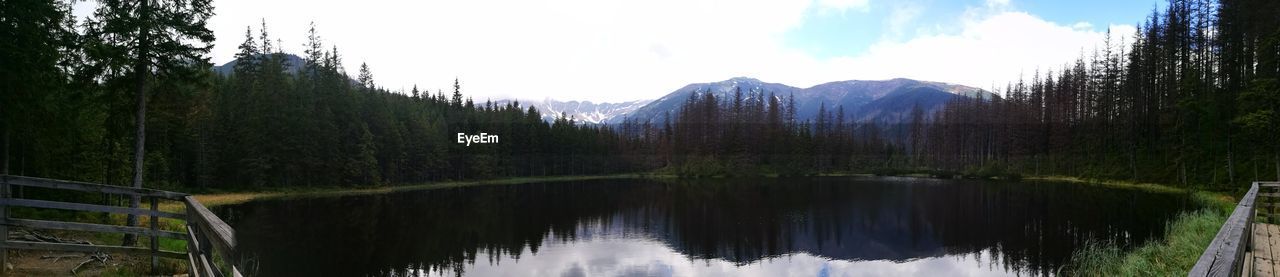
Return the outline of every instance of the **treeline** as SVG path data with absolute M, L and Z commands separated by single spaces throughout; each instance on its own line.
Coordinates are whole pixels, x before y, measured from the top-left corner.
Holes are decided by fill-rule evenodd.
M 694 92 L 681 106 L 676 114 L 665 116 L 661 123 L 630 121 L 623 122 L 618 128 L 634 144 L 642 146 L 625 150 L 639 152 L 628 156 L 641 159 L 630 163 L 656 169 L 664 173 L 693 177 L 708 176 L 776 174 L 781 175 L 809 175 L 836 172 L 862 171 L 895 166 L 890 161 L 902 151 L 892 131 L 903 131 L 880 122 L 853 122 L 842 107 L 821 106 L 814 120 L 798 120 L 794 97 L 756 90 L 744 92 L 738 87 L 732 95 L 719 96 L 710 92 Z M 924 119 L 924 112 L 917 105 L 911 118 L 920 125 Z
M 1051 72 L 1033 74 L 1032 80 L 1009 85 L 1004 92 L 1005 98 L 988 101 L 960 99 L 933 116 L 926 133 L 925 165 L 956 169 L 974 165 L 1004 168 L 1017 172 L 1099 177 L 1186 184 L 1240 184 L 1253 180 L 1276 180 L 1280 173 L 1280 64 L 1280 2 L 1261 0 L 1175 0 L 1163 11 L 1154 11 L 1127 44 L 1113 44 L 1110 37 L 1103 48 Z
M 323 44 L 313 25 L 301 59 L 284 54 L 281 42 L 268 35 L 265 23 L 256 35 L 248 29 L 231 73 L 219 75 L 202 55 L 208 50 L 199 46 L 176 49 L 191 57 L 167 64 L 133 67 L 128 63 L 139 54 L 126 24 L 107 28 L 107 13 L 99 12 L 87 22 L 76 22 L 67 3 L 48 1 L 13 1 L 14 9 L 7 7 L 0 14 L 5 40 L 3 67 L 2 152 L 1 173 L 129 185 L 135 159 L 138 107 L 145 107 L 145 183 L 147 187 L 248 188 L 287 186 L 369 185 L 514 176 L 610 173 L 632 168 L 607 155 L 619 138 L 607 127 L 581 125 L 568 118 L 544 123 L 539 112 L 512 104 L 477 103 L 463 96 L 461 82 L 455 82 L 451 92 L 391 91 L 376 86 L 370 68 L 362 65 L 357 76 L 349 76 L 341 65 L 342 58 L 336 46 Z M 497 144 L 458 144 L 457 133 L 475 135 L 483 132 L 500 137 Z M 119 48 L 106 48 L 113 39 L 125 40 Z M 134 101 L 141 90 L 145 106 Z M 124 32 L 110 35 L 99 32 L 108 29 Z M 185 26 L 197 30 L 205 26 Z
M 1280 2 L 1251 0 L 1175 0 L 1163 11 L 1155 11 L 1126 44 L 1114 42 L 1109 33 L 1105 46 L 1056 70 L 1033 74 L 1030 80 L 1007 85 L 1000 98 L 984 99 L 960 97 L 936 111 L 923 111 L 917 106 L 906 119 L 893 122 L 852 122 L 841 108 L 824 108 L 815 119 L 797 122 L 786 98 L 755 91 L 720 98 L 710 93 L 693 93 L 672 122 L 630 122 L 621 127 L 629 136 L 644 138 L 655 157 L 646 162 L 680 175 L 811 174 L 829 171 L 901 173 L 927 173 L 950 176 L 1014 177 L 1025 174 L 1053 174 L 1186 184 L 1237 184 L 1249 180 L 1275 180 L 1280 174 L 1280 65 Z
M 208 113 L 182 118 L 177 125 L 189 130 L 175 130 L 182 136 L 172 140 L 189 142 L 163 154 L 173 161 L 163 179 L 207 186 L 223 184 L 297 186 L 351 184 L 406 183 L 511 176 L 605 173 L 627 169 L 604 156 L 614 140 L 614 133 L 605 127 L 580 125 L 565 117 L 546 124 L 537 110 L 520 108 L 519 103 L 496 105 L 491 102 L 477 103 L 463 96 L 461 84 L 456 81 L 449 96 L 442 89 L 433 94 L 414 88 L 407 92 L 393 92 L 376 87 L 368 65 L 362 65 L 355 80 L 343 73 L 337 47 L 325 47 L 312 27 L 300 66 L 290 65 L 286 55 L 273 46 L 264 29 L 258 39 L 247 33 L 232 74 L 215 78 L 216 89 L 175 106 L 175 111 L 208 111 Z M 472 135 L 483 133 L 499 136 L 497 144 L 458 144 L 457 133 Z M 287 72 L 296 66 L 298 73 Z

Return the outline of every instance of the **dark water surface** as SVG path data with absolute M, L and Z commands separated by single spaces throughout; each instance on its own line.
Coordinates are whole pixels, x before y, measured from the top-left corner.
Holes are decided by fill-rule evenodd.
M 266 200 L 219 208 L 218 213 L 235 227 L 242 254 L 258 263 L 257 276 L 833 276 L 995 276 L 1052 274 L 1068 261 L 1072 252 L 1089 240 L 1111 240 L 1129 246 L 1163 236 L 1165 224 L 1180 211 L 1191 208 L 1187 196 L 1062 183 L 935 180 L 930 179 L 829 177 L 720 180 L 660 180 L 624 179 L 465 187 L 372 195 Z

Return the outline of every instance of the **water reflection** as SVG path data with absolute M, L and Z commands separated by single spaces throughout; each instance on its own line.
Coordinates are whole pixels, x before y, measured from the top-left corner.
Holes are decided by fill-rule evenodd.
M 1108 239 L 1127 246 L 1163 235 L 1164 223 L 1187 204 L 1185 196 L 1052 183 L 1018 183 L 882 178 L 796 178 L 788 179 L 668 181 L 642 180 L 608 180 L 446 189 L 392 194 L 262 201 L 225 208 L 220 211 L 237 229 L 241 248 L 261 263 L 260 276 L 310 276 L 511 275 L 659 275 L 792 275 L 929 275 L 935 271 L 956 275 L 1048 275 L 1058 269 L 1078 246 L 1091 239 Z
M 534 256 L 528 249 L 519 260 L 487 260 L 482 256 L 479 262 L 466 266 L 465 273 L 480 276 L 508 276 L 514 273 L 531 276 L 1006 276 L 1009 272 L 992 261 L 993 252 L 988 250 L 967 254 L 916 259 L 902 262 L 886 261 L 855 261 L 835 260 L 804 253 L 765 258 L 748 264 L 737 264 L 719 259 L 705 260 L 692 259 L 667 247 L 660 242 L 641 239 L 609 239 L 605 240 L 583 240 L 566 243 L 555 241 L 544 242 L 539 253 Z M 460 272 L 447 268 L 431 271 L 413 271 L 411 275 L 434 276 L 454 276 Z

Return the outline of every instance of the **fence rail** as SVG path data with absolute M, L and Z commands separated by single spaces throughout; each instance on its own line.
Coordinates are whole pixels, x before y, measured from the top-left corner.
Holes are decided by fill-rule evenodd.
M 1253 262 L 1247 254 L 1252 250 L 1253 226 L 1257 217 L 1267 221 L 1274 214 L 1276 203 L 1273 198 L 1280 197 L 1280 182 L 1253 182 L 1248 192 L 1244 195 L 1205 251 L 1190 271 L 1188 276 L 1240 276 L 1245 273 L 1244 269 Z M 1257 209 L 1261 205 L 1264 209 Z
M 0 265 L 7 262 L 7 249 L 47 250 L 96 253 L 102 252 L 150 255 L 152 274 L 157 268 L 160 258 L 184 259 L 188 261 L 190 276 L 240 276 L 235 246 L 234 230 L 195 199 L 188 194 L 151 189 L 124 187 L 82 182 L 9 175 L 0 175 Z M 53 230 L 81 231 L 132 235 L 150 238 L 149 247 L 99 245 L 30 241 L 9 241 L 7 234 L 10 227 Z M 122 226 L 117 225 L 15 218 L 9 213 L 10 207 L 20 207 L 145 216 L 150 218 L 149 227 Z M 16 197 L 11 193 L 15 187 L 28 187 L 138 197 L 149 201 L 150 208 L 135 208 L 110 205 L 54 201 Z M 187 241 L 187 252 L 168 251 L 159 249 L 159 238 L 182 240 Z M 185 221 L 185 232 L 177 232 L 159 229 L 161 217 Z M 173 213 L 158 210 L 161 200 L 182 202 L 186 213 Z M 6 275 L 6 267 L 0 266 L 0 276 Z

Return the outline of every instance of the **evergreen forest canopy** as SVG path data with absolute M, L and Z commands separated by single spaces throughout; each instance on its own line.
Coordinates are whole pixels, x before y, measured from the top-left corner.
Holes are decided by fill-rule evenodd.
M 688 176 L 780 174 L 801 175 L 834 172 L 929 171 L 984 175 L 1053 174 L 1186 184 L 1240 185 L 1249 180 L 1275 180 L 1280 170 L 1280 2 L 1264 0 L 1174 0 L 1162 11 L 1154 11 L 1135 34 L 1113 34 L 1104 46 L 1058 69 L 1047 69 L 1002 90 L 1000 99 L 959 98 L 937 111 L 911 110 L 909 119 L 895 123 L 850 121 L 841 107 L 824 106 L 815 120 L 797 121 L 792 98 L 766 91 L 739 91 L 727 97 L 695 92 L 669 120 L 605 125 L 581 124 L 563 116 L 552 122 L 542 121 L 540 112 L 514 104 L 477 103 L 465 96 L 460 81 L 448 91 L 391 91 L 377 86 L 371 69 L 363 64 L 355 77 L 347 75 L 337 46 L 323 42 L 313 24 L 300 61 L 291 60 L 263 24 L 256 34 L 248 28 L 231 74 L 214 74 L 201 46 L 175 47 L 192 40 L 212 41 L 212 33 L 193 32 L 184 38 L 147 44 L 174 59 L 162 59 L 154 52 L 139 51 L 128 32 L 148 25 L 137 8 L 114 18 L 101 11 L 86 22 L 75 22 L 67 3 L 42 0 L 6 0 L 0 15 L 0 37 L 7 37 L 0 52 L 2 158 L 0 170 L 12 174 L 128 185 L 134 172 L 131 162 L 142 160 L 147 187 L 198 189 L 390 184 L 513 176 L 588 174 L 656 171 Z M 194 14 L 196 19 L 212 5 L 200 0 L 183 10 L 156 0 L 157 14 Z M 482 133 L 501 135 L 501 144 L 456 144 L 456 133 Z M 134 133 L 138 129 L 138 99 L 145 100 L 145 137 Z M 145 145 L 145 160 L 133 157 L 138 141 Z

